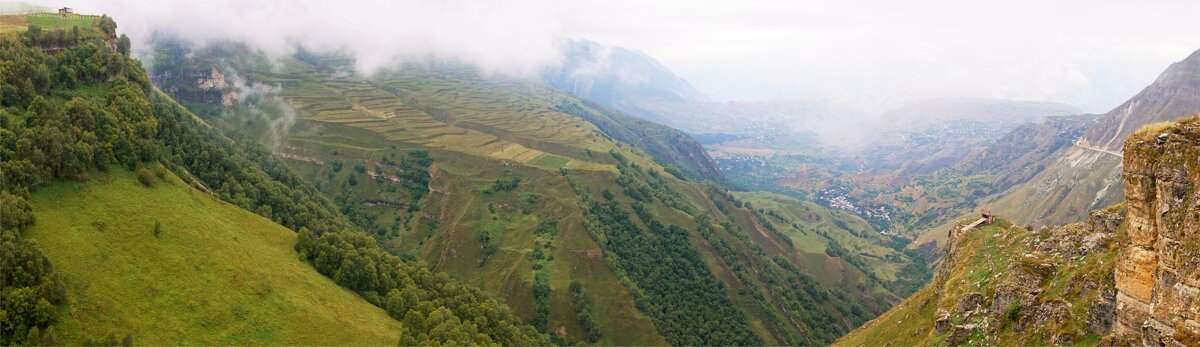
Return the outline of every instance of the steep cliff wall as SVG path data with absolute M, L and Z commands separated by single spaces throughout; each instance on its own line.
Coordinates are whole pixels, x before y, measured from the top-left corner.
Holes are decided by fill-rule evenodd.
M 1173 125 L 1148 127 L 1131 136 L 1125 143 L 1124 178 L 1129 224 L 1129 241 L 1123 245 L 1115 274 L 1117 293 L 1117 312 L 1113 335 L 1149 345 L 1200 345 L 1200 191 L 1197 186 L 1200 182 L 1200 116 L 1194 116 Z

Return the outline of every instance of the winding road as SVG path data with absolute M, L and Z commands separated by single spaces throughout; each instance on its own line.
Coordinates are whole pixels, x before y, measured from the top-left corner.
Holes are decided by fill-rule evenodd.
M 1074 145 L 1083 148 L 1087 149 L 1101 152 L 1113 155 L 1118 157 L 1123 158 L 1123 154 L 1113 151 L 1089 145 L 1085 140 L 1075 141 Z

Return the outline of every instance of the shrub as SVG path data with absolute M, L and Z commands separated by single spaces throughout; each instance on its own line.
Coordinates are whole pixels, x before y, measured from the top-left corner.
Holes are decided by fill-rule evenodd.
M 138 169 L 136 175 L 138 180 L 143 186 L 147 187 L 151 187 L 158 181 L 154 173 L 143 167 Z
M 159 180 L 166 181 L 167 177 L 168 171 L 164 166 L 159 166 L 154 170 L 155 175 Z
M 23 227 L 34 223 L 34 216 L 31 207 L 24 197 L 8 193 L 10 192 L 0 190 L 0 229 L 19 229 Z

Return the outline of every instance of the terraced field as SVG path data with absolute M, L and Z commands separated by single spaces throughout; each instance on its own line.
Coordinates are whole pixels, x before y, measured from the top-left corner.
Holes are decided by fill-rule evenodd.
M 606 151 L 600 135 L 583 121 L 550 109 L 565 97 L 535 89 L 540 87 L 475 77 L 465 68 L 447 70 L 459 73 L 454 75 L 438 74 L 422 69 L 407 69 L 385 73 L 373 81 L 339 75 L 320 74 L 315 67 L 289 62 L 282 74 L 252 75 L 264 82 L 286 85 L 282 94 L 294 106 L 301 117 L 308 121 L 354 127 L 380 134 L 386 140 L 524 164 L 555 171 L 562 167 L 586 170 L 614 170 L 611 166 L 584 160 L 587 150 Z M 503 93 L 496 90 L 520 90 L 534 88 L 532 93 Z M 559 98 L 534 98 L 538 93 L 559 96 Z M 451 110 L 424 105 L 455 105 Z

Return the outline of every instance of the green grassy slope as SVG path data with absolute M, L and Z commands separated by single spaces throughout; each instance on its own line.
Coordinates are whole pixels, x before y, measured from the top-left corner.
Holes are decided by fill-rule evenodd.
M 54 326 L 62 342 L 131 334 L 136 344 L 174 345 L 187 344 L 354 344 L 371 345 L 394 344 L 398 339 L 401 323 L 300 261 L 292 246 L 297 234 L 266 219 L 191 188 L 171 174 L 153 187 L 143 187 L 128 170 L 116 169 L 83 182 L 57 182 L 33 192 L 31 202 L 35 208 L 38 223 L 29 230 L 27 236 L 37 241 L 68 285 L 69 303 L 61 309 L 60 322 Z M 157 221 L 162 225 L 162 233 L 156 237 L 152 231 Z

